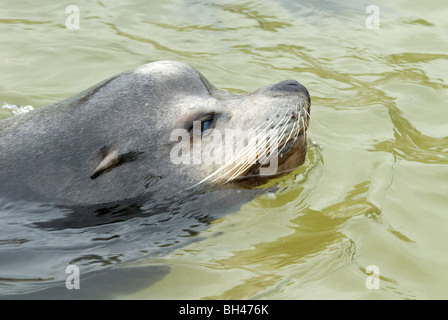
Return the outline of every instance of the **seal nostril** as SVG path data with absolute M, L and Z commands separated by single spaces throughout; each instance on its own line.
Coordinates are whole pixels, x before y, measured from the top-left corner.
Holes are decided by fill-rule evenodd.
M 289 86 L 298 87 L 300 86 L 299 82 L 298 82 L 295 80 L 287 80 L 286 82 L 285 80 L 285 85 Z
M 289 92 L 299 92 L 304 91 L 305 88 L 297 81 L 295 80 L 286 80 L 274 85 L 274 90 L 278 91 Z

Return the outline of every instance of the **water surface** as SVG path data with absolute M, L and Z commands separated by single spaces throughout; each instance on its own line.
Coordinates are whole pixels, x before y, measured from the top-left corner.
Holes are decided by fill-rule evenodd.
M 448 299 L 447 253 L 448 199 L 448 82 L 448 8 L 444 1 L 356 2 L 271 0 L 267 1 L 136 1 L 104 1 L 80 4 L 80 30 L 67 30 L 65 4 L 52 1 L 28 2 L 11 2 L 0 7 L 0 68 L 2 72 L 0 99 L 11 105 L 40 107 L 66 98 L 112 75 L 148 62 L 165 59 L 185 61 L 196 67 L 216 86 L 238 93 L 248 92 L 285 79 L 296 79 L 309 89 L 312 99 L 312 118 L 309 132 L 310 144 L 307 162 L 292 174 L 279 180 L 279 192 L 265 194 L 215 221 L 196 235 L 202 238 L 161 255 L 146 254 L 130 260 L 128 250 L 106 258 L 124 271 L 121 261 L 134 271 L 142 267 L 146 272 L 121 277 L 129 281 L 129 289 L 118 298 L 174 299 Z M 51 246 L 51 237 L 39 230 L 27 238 L 14 238 L 10 226 L 17 222 L 6 204 L 0 207 L 4 232 L 0 235 L 0 258 L 4 267 L 6 256 L 14 263 L 0 270 L 0 289 L 5 293 L 44 281 L 59 270 L 48 270 L 39 277 L 28 266 L 44 264 L 45 256 L 34 253 L 31 261 L 22 254 L 28 246 Z M 380 9 L 380 29 L 366 29 L 366 7 L 372 3 Z M 380 269 L 379 289 L 366 288 L 367 269 L 372 264 Z M 104 258 L 92 256 L 85 265 L 96 265 Z M 11 116 L 11 109 L 0 108 L 0 118 Z M 138 279 L 147 279 L 147 285 L 139 287 L 132 285 Z M 77 246 L 93 245 L 85 238 Z M 126 228 L 139 225 L 131 219 Z M 67 240 L 79 239 L 72 232 Z M 62 254 L 60 268 L 67 263 Z

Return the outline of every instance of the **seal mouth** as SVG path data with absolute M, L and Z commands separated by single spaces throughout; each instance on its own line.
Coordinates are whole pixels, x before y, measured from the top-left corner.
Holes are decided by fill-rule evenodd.
M 282 159 L 283 157 L 283 156 L 292 150 L 300 145 L 305 134 L 305 132 L 304 131 L 300 131 L 295 137 L 291 138 L 283 143 L 284 144 L 279 145 L 280 151 L 279 150 L 279 155 Z
M 295 169 L 302 164 L 303 161 L 300 156 L 303 154 L 306 148 L 305 138 L 306 136 L 306 127 L 294 136 L 279 144 L 277 152 L 278 166 L 278 170 L 271 175 L 261 175 L 260 170 L 266 163 L 256 163 L 248 170 L 246 174 L 239 177 L 234 180 L 242 180 L 250 178 L 269 178 L 283 174 L 291 171 Z M 296 161 L 291 161 L 292 158 L 295 158 L 293 154 L 298 154 L 300 159 Z

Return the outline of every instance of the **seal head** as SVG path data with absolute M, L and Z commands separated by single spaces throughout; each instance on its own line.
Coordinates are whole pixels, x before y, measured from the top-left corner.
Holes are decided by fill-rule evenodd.
M 306 152 L 306 133 L 310 118 L 310 97 L 306 88 L 294 80 L 283 81 L 241 96 L 216 88 L 199 72 L 188 64 L 171 61 L 159 61 L 116 75 L 71 98 L 26 114 L 0 121 L 0 194 L 16 198 L 67 204 L 102 204 L 141 197 L 147 194 L 164 197 L 186 190 L 204 190 L 221 185 L 238 186 L 257 185 L 272 177 L 291 171 L 303 163 Z

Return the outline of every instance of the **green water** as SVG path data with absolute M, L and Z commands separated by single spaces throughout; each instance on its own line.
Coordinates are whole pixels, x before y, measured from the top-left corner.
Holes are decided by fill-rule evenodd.
M 338 5 L 331 1 L 218 1 L 214 2 L 170 0 L 166 1 L 101 1 L 80 3 L 80 29 L 70 30 L 66 27 L 68 2 L 42 1 L 0 2 L 0 99 L 10 104 L 31 105 L 37 108 L 66 98 L 112 75 L 148 62 L 164 59 L 185 61 L 196 67 L 216 86 L 239 93 L 251 91 L 263 86 L 287 79 L 296 79 L 309 89 L 312 99 L 312 117 L 309 131 L 310 147 L 306 165 L 279 181 L 280 190 L 246 204 L 240 210 L 214 222 L 211 228 L 201 234 L 205 239 L 161 257 L 136 262 L 145 265 L 169 265 L 172 271 L 153 286 L 122 298 L 171 299 L 448 299 L 448 232 L 448 106 L 448 8 L 445 1 L 424 1 L 374 2 L 380 10 L 380 29 L 366 29 L 366 3 L 345 0 Z M 365 270 L 373 264 L 381 271 L 377 289 L 367 289 L 366 282 L 370 274 Z M 10 116 L 10 111 L 0 108 L 0 117 Z

